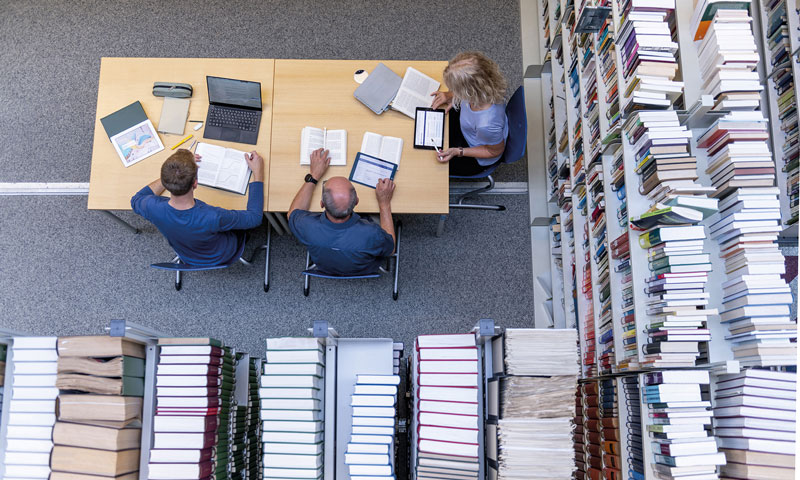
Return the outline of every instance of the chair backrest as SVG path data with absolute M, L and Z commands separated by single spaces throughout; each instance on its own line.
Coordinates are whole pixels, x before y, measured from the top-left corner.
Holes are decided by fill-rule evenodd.
M 164 270 L 177 271 L 202 271 L 228 268 L 239 261 L 243 254 L 246 244 L 246 235 L 242 233 L 237 237 L 237 250 L 234 256 L 230 260 L 223 264 L 208 266 L 202 266 L 190 265 L 182 262 L 176 263 L 171 262 L 167 263 L 161 263 L 151 264 L 151 267 Z
M 503 155 L 498 163 L 512 163 L 517 161 L 522 158 L 525 153 L 527 138 L 527 122 L 525 106 L 524 91 L 523 86 L 520 86 L 511 97 L 506 107 L 506 113 L 508 121 L 508 135 Z

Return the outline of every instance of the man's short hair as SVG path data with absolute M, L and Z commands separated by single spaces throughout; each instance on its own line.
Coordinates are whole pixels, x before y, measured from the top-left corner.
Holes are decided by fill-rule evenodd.
M 340 219 L 344 219 L 350 216 L 353 212 L 358 200 L 356 192 L 352 185 L 350 187 L 349 203 L 342 208 L 342 206 L 337 206 L 333 200 L 333 196 L 325 183 L 327 182 L 323 182 L 322 199 L 325 209 L 333 218 Z
M 190 191 L 197 175 L 197 165 L 193 154 L 188 149 L 179 149 L 169 157 L 163 164 L 161 168 L 161 181 L 164 187 L 173 195 L 183 195 Z

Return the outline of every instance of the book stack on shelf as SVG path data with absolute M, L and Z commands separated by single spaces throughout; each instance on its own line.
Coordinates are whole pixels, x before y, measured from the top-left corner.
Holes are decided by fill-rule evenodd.
M 230 424 L 229 461 L 229 479 L 245 479 L 252 473 L 258 472 L 257 463 L 253 466 L 253 458 L 260 457 L 258 431 L 260 407 L 257 388 L 258 371 L 251 361 L 249 355 L 242 352 L 236 352 L 234 367 L 234 396 L 231 408 Z M 255 379 L 255 388 L 250 387 Z
M 621 107 L 625 115 L 640 109 L 659 109 L 672 107 L 673 101 L 682 93 L 683 83 L 673 80 L 679 67 L 674 57 L 679 45 L 672 38 L 667 17 L 674 7 L 674 2 L 660 2 L 672 4 L 668 7 L 629 0 L 623 2 L 617 43 L 620 47 L 620 57 L 624 73 L 625 89 Z
M 3 400 L 5 381 L 5 373 L 6 365 L 7 345 L 3 343 L 4 344 L 0 344 L 0 418 L 2 418 L 2 410 Z
M 602 453 L 601 424 L 599 406 L 599 383 L 595 380 L 582 382 L 581 385 L 583 406 L 584 444 L 585 455 L 584 460 L 586 470 L 586 477 L 590 479 L 596 479 L 601 477 L 603 468 Z
M 229 473 L 230 420 L 233 400 L 234 370 L 234 353 L 220 341 L 210 338 L 160 338 L 158 342 L 159 358 L 156 374 L 156 411 L 153 420 L 154 437 L 149 459 L 149 479 L 155 480 L 184 478 L 227 478 Z
M 719 243 L 720 256 L 724 261 L 727 280 L 723 285 L 721 321 L 728 324 L 734 358 L 748 365 L 787 365 L 796 363 L 796 325 L 789 317 L 789 306 L 793 301 L 789 287 L 780 276 L 785 272 L 784 258 L 775 242 L 781 230 L 780 217 L 779 188 L 771 186 L 775 183 L 774 163 L 767 144 L 767 122 L 761 111 L 734 110 L 718 120 L 697 139 L 698 148 L 707 149 L 708 165 L 706 170 L 716 190 L 714 196 L 720 199 L 720 213 L 710 224 L 711 237 Z M 750 24 L 751 20 L 746 11 L 719 9 L 698 46 L 701 59 L 707 59 L 703 72 L 704 90 L 718 99 L 732 93 L 748 92 L 757 95 L 763 88 L 755 71 L 759 58 Z
M 796 373 L 749 369 L 736 374 L 719 375 L 715 385 L 714 426 L 721 450 L 726 455 L 727 463 L 720 469 L 725 478 L 742 478 L 757 480 L 790 480 L 796 478 L 795 474 L 796 384 Z
M 259 374 L 262 370 L 262 362 L 260 358 L 250 357 L 249 362 L 247 384 L 247 395 L 248 399 L 247 412 L 247 428 L 245 444 L 245 452 L 244 457 L 247 467 L 242 476 L 242 480 L 255 480 L 260 478 L 263 468 L 262 464 L 261 429 L 260 411 L 261 407 L 259 395 Z
M 572 398 L 576 391 L 579 368 L 576 348 L 577 332 L 572 329 L 506 329 L 504 336 L 493 341 L 494 348 L 504 351 L 502 366 L 494 365 L 494 374 L 487 391 L 489 414 L 486 430 L 487 439 L 497 438 L 497 477 L 501 479 L 532 478 L 569 478 L 575 470 L 574 451 L 572 443 Z M 492 406 L 497 401 L 498 408 Z
M 325 351 L 322 339 L 310 337 L 267 338 L 265 360 L 260 386 L 263 451 L 263 479 L 301 478 L 316 479 L 322 477 L 323 465 L 323 398 Z
M 587 479 L 586 451 L 585 440 L 586 431 L 584 423 L 585 420 L 583 403 L 583 393 L 580 383 L 575 392 L 574 412 L 573 423 L 575 427 L 573 431 L 573 445 L 576 470 L 574 473 L 574 477 L 579 480 Z
M 626 415 L 624 419 L 627 435 L 621 439 L 621 444 L 625 450 L 624 458 L 627 458 L 627 465 L 623 466 L 627 472 L 627 477 L 633 480 L 644 480 L 645 474 L 643 459 L 641 400 L 639 389 L 639 375 L 628 376 L 620 377 L 620 382 L 622 386 L 622 395 L 624 402 Z
M 619 414 L 616 384 L 614 378 L 608 378 L 599 381 L 600 391 L 600 413 L 603 478 L 621 478 L 622 470 L 620 452 L 620 443 Z
M 344 462 L 347 466 L 349 475 L 354 478 L 367 477 L 373 480 L 394 480 L 395 434 L 396 402 L 397 390 L 400 380 L 398 375 L 357 375 L 354 392 L 351 396 L 352 416 L 352 427 L 350 439 L 344 454 Z M 420 426 L 426 431 L 426 435 L 441 437 L 441 441 L 450 441 L 454 433 L 450 430 L 429 426 Z
M 60 389 L 58 421 L 53 430 L 53 449 L 50 461 L 52 480 L 79 478 L 95 479 L 103 477 L 134 479 L 139 477 L 141 427 L 145 369 L 145 350 L 143 344 L 121 337 L 97 336 L 63 337 L 58 339 L 58 369 L 56 387 Z
M 423 335 L 416 338 L 412 367 L 413 410 L 412 425 L 412 469 L 417 479 L 432 479 L 445 477 L 463 479 L 477 479 L 479 474 L 479 423 L 482 417 L 482 411 L 479 407 L 478 388 L 480 377 L 477 372 L 478 354 L 474 334 L 448 334 L 444 335 Z M 442 440 L 446 434 L 447 440 Z
M 550 229 L 552 238 L 552 244 L 551 253 L 555 256 L 560 257 L 561 253 L 561 230 L 560 215 L 553 215 L 551 219 L 550 225 Z
M 786 0 L 770 0 L 765 3 L 767 21 L 763 28 L 767 41 L 767 50 L 770 55 L 768 72 L 771 76 L 772 85 L 776 93 L 777 117 L 780 121 L 780 129 L 782 133 L 780 140 L 782 151 L 783 164 L 782 168 L 787 177 L 786 194 L 789 200 L 790 210 L 788 224 L 796 223 L 798 218 L 798 177 L 800 173 L 799 148 L 797 99 L 795 95 L 795 83 L 792 65 L 792 51 L 790 37 L 790 29 L 787 23 L 788 12 Z
M 621 117 L 619 106 L 619 94 L 615 52 L 615 37 L 613 17 L 609 16 L 600 28 L 597 38 L 597 52 L 600 69 L 600 73 L 604 86 L 605 115 L 607 123 L 607 133 L 603 140 L 604 145 L 619 138 L 619 125 Z M 600 0 L 599 6 L 610 6 L 611 0 Z
M 50 458 L 53 447 L 52 434 L 56 418 L 56 400 L 59 390 L 55 387 L 58 355 L 56 348 L 56 337 L 15 337 L 11 348 L 14 361 L 13 375 L 9 380 L 5 394 L 10 396 L 5 454 L 3 459 L 6 479 L 24 479 L 47 480 L 51 476 Z
M 652 455 L 644 461 L 650 463 L 655 473 L 664 478 L 718 478 L 717 466 L 725 464 L 725 455 L 718 451 L 715 437 L 709 436 L 706 426 L 711 424 L 711 403 L 700 385 L 709 385 L 709 372 L 704 370 L 674 370 L 653 372 L 640 375 L 644 384 L 642 391 L 643 402 L 647 407 L 646 428 L 650 438 Z

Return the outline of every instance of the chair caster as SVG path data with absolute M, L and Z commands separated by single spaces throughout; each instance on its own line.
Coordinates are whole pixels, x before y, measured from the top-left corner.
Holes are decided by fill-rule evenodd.
M 263 289 L 265 293 L 269 291 L 269 284 L 264 283 Z
M 304 288 L 303 292 L 304 296 L 308 297 L 309 295 L 309 288 Z
M 399 294 L 399 292 L 393 292 L 392 297 L 394 301 L 397 301 Z
M 182 287 L 182 282 L 177 282 L 176 281 L 175 286 L 176 291 L 180 291 Z

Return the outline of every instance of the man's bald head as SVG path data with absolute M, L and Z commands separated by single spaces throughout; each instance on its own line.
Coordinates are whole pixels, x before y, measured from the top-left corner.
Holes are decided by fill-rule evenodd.
M 333 177 L 323 182 L 322 197 L 322 206 L 331 217 L 338 219 L 346 219 L 352 214 L 354 209 L 358 202 L 358 198 L 355 189 L 351 183 L 347 178 L 339 176 L 340 177 Z

